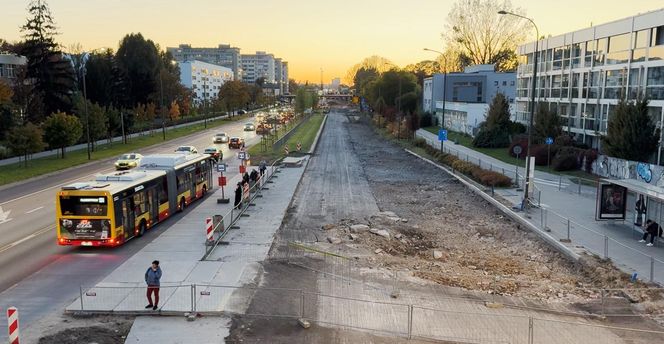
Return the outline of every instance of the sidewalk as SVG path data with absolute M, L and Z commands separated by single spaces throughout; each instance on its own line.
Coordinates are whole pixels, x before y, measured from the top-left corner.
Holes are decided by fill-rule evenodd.
M 536 170 L 534 183 L 539 191 L 540 209 L 533 209 L 527 214 L 521 214 L 525 219 L 534 225 L 545 230 L 558 239 L 571 239 L 569 246 L 576 249 L 585 249 L 601 257 L 610 258 L 618 268 L 630 274 L 637 272 L 639 279 L 664 284 L 664 249 L 660 246 L 648 247 L 638 241 L 642 234 L 641 230 L 632 226 L 629 222 L 595 221 L 596 188 L 572 183 L 568 177 L 562 177 L 545 172 Z M 519 179 L 523 178 L 525 168 L 511 165 L 466 147 L 448 142 L 444 145 L 445 152 L 464 157 L 474 163 L 481 162 L 483 168 L 501 172 L 513 178 L 518 169 Z M 497 189 L 496 193 L 516 206 L 520 205 L 524 192 L 512 189 Z M 436 135 L 421 129 L 415 134 L 425 139 L 435 147 L 440 147 Z
M 65 309 L 70 313 L 80 310 L 126 314 L 183 315 L 191 310 L 192 302 L 196 304 L 196 311 L 220 314 L 224 312 L 242 312 L 250 297 L 237 288 L 254 280 L 260 268 L 259 262 L 265 258 L 274 235 L 280 225 L 304 170 L 305 166 L 297 168 L 284 168 L 262 193 L 263 197 L 255 199 L 255 206 L 250 206 L 247 212 L 248 217 L 242 217 L 238 223 L 239 228 L 232 228 L 225 238 L 229 245 L 219 245 L 209 259 L 201 262 L 205 249 L 205 218 L 217 214 L 224 214 L 231 209 L 232 204 L 217 204 L 218 189 L 152 242 L 147 245 L 95 286 L 83 286 L 82 296 Z M 221 342 L 225 335 L 221 329 L 229 330 L 230 322 L 228 317 L 197 320 L 192 324 L 183 317 L 175 318 L 152 316 L 138 316 L 127 339 L 126 343 L 190 343 L 193 335 L 199 343 Z M 146 304 L 144 273 L 151 261 L 158 259 L 164 274 L 161 281 L 159 310 L 155 311 L 143 309 Z M 228 185 L 234 185 L 241 179 L 238 173 L 229 180 Z M 227 190 L 227 197 L 232 196 L 232 188 Z M 169 331 L 148 331 L 154 329 L 169 329 Z M 156 226 L 156 230 L 164 230 Z

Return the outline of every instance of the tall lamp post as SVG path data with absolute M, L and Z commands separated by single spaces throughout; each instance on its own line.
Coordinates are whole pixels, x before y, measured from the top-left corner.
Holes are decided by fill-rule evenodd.
M 530 115 L 528 123 L 527 137 L 526 166 L 526 174 L 524 190 L 524 197 L 522 203 L 522 208 L 526 209 L 528 207 L 530 176 L 531 161 L 530 157 L 531 139 L 535 107 L 535 97 L 537 81 L 538 57 L 539 54 L 538 49 L 539 34 L 538 27 L 532 19 L 521 15 L 502 10 L 497 13 L 503 15 L 509 15 L 528 20 L 534 27 L 536 31 L 535 49 L 533 53 L 534 55 L 533 65 L 532 86 L 531 94 Z
M 166 140 L 165 125 L 164 103 L 163 81 L 162 72 L 163 74 L 164 68 L 165 67 L 161 67 L 159 72 L 160 92 L 161 115 L 162 129 L 162 134 L 164 142 Z M 174 66 L 177 64 L 177 61 L 172 60 L 171 59 L 170 64 Z
M 91 150 L 90 129 L 89 114 L 88 110 L 87 101 L 86 78 L 86 64 L 89 58 L 89 53 L 83 53 L 81 60 L 81 64 L 80 66 L 82 74 L 83 88 L 84 106 L 86 126 L 86 136 L 87 158 L 89 160 L 91 160 Z
M 446 96 L 446 82 L 447 68 L 448 67 L 444 66 L 443 77 L 443 100 L 441 124 L 441 128 L 445 130 L 445 118 Z M 432 100 L 431 98 L 433 111 L 435 113 L 434 91 L 435 79 L 435 73 L 432 77 Z M 444 57 L 444 53 L 440 51 L 427 48 L 423 48 L 423 50 L 437 53 Z M 441 152 L 443 152 L 443 141 L 441 141 Z

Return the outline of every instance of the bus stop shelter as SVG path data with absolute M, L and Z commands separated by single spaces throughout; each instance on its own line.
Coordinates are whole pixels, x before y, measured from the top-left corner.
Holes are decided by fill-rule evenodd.
M 624 216 L 623 220 L 632 227 L 638 226 L 639 224 L 644 223 L 646 219 L 651 219 L 657 222 L 661 225 L 664 224 L 664 188 L 633 179 L 601 179 L 600 185 L 612 185 L 622 187 L 626 190 L 626 195 L 624 205 Z M 605 201 L 602 188 L 598 192 L 598 210 L 600 209 L 601 203 Z M 637 202 L 640 198 L 642 206 L 640 211 Z M 642 219 L 638 218 L 640 214 Z

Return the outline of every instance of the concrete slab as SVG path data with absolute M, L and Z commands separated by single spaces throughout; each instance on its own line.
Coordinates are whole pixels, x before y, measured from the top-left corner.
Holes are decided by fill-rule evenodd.
M 147 344 L 157 343 L 168 344 L 187 344 L 191 343 L 208 344 L 216 344 L 224 342 L 224 337 L 229 335 L 230 318 L 226 317 L 207 317 L 199 318 L 192 322 L 188 321 L 183 317 L 160 317 L 142 316 L 137 317 L 125 342 L 127 344 L 136 344 L 140 343 Z

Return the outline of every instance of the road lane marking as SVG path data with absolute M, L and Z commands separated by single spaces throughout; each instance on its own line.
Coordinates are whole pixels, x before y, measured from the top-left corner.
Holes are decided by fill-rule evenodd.
M 44 206 L 40 206 L 40 207 L 35 208 L 26 212 L 26 214 L 28 214 L 32 213 L 36 211 L 44 208 Z
M 48 226 L 44 228 L 23 238 L 16 241 L 12 243 L 6 245 L 1 248 L 0 249 L 0 253 L 2 253 L 20 244 L 40 235 L 54 230 L 56 228 L 54 227 Z

